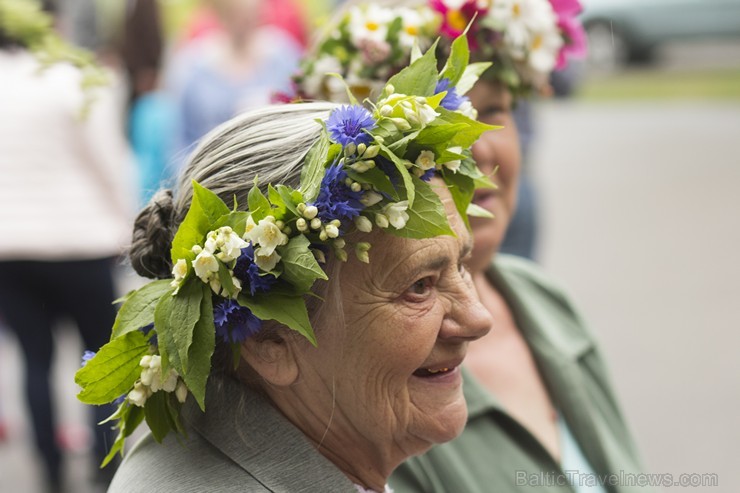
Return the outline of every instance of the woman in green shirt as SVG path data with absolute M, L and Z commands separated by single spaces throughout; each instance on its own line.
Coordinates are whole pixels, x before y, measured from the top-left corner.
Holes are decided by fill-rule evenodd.
M 646 491 L 635 447 L 620 412 L 595 340 L 563 292 L 535 265 L 524 260 L 496 254 L 515 209 L 521 159 L 519 138 L 511 110 L 516 102 L 534 92 L 546 92 L 549 72 L 564 65 L 567 53 L 583 53 L 583 33 L 575 19 L 581 7 L 576 0 L 499 0 L 495 2 L 431 0 L 428 5 L 415 1 L 387 7 L 353 2 L 326 32 L 297 82 L 302 97 L 341 99 L 345 91 L 325 73 L 340 72 L 356 96 L 373 92 L 380 76 L 394 71 L 416 44 L 423 49 L 439 36 L 441 50 L 450 50 L 450 41 L 467 27 L 473 62 L 494 62 L 466 95 L 450 90 L 441 104 L 448 109 L 467 110 L 482 122 L 504 127 L 486 134 L 473 146 L 473 156 L 483 172 L 488 173 L 499 188 L 477 191 L 474 202 L 496 218 L 471 218 L 475 244 L 469 267 L 482 302 L 495 319 L 490 334 L 470 345 L 464 390 L 470 415 L 464 433 L 458 438 L 410 460 L 395 471 L 390 483 L 395 492 L 440 492 L 459 493 L 524 491 L 607 492 Z

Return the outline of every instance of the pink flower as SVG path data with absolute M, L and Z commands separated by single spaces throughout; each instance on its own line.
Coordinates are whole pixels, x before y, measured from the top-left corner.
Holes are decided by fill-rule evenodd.
M 476 0 L 471 0 L 463 1 L 459 9 L 448 5 L 449 1 L 441 0 L 430 0 L 429 5 L 443 16 L 443 20 L 440 30 L 441 34 L 450 38 L 455 38 L 462 34 L 469 23 L 476 13 L 478 14 L 477 20 L 480 20 L 488 9 L 478 8 Z M 476 29 L 474 24 L 468 32 L 468 38 L 472 45 Z
M 582 25 L 576 17 L 582 10 L 582 6 L 579 0 L 549 0 L 558 18 L 558 26 L 564 38 L 564 43 L 558 54 L 555 69 L 558 70 L 565 68 L 569 58 L 582 58 L 586 56 L 587 44 L 586 35 Z

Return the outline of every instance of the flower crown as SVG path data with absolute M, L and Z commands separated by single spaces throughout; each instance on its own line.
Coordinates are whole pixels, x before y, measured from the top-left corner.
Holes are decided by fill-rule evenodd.
M 79 69 L 82 75 L 80 84 L 85 94 L 85 98 L 81 112 L 83 117 L 87 112 L 93 100 L 91 89 L 108 84 L 108 78 L 104 71 L 95 63 L 93 55 L 85 50 L 74 47 L 62 40 L 55 32 L 53 26 L 53 19 L 43 11 L 37 2 L 26 0 L 0 0 L 0 30 L 7 38 L 20 44 L 25 47 L 36 57 L 43 68 L 59 63 L 69 63 Z
M 469 54 L 465 37 L 456 40 L 445 68 L 438 74 L 434 46 L 423 55 L 417 51 L 412 64 L 387 81 L 379 100 L 364 107 L 355 102 L 334 109 L 322 124 L 320 137 L 307 152 L 298 188 L 268 184 L 266 194 L 254 183 L 247 197 L 247 212 L 228 207 L 217 195 L 194 182 L 191 206 L 173 239 L 171 253 L 173 278 L 153 281 L 124 297 L 113 328 L 111 340 L 95 354 L 87 353 L 75 379 L 82 389 L 78 396 L 85 403 L 100 405 L 115 401 L 119 407 L 112 417 L 120 433 L 103 464 L 123 449 L 124 440 L 145 418 L 156 440 L 161 441 L 169 431 L 185 433 L 178 414 L 189 393 L 205 411 L 205 391 L 217 338 L 232 347 L 236 365 L 240 343 L 260 330 L 264 321 L 274 321 L 298 332 L 316 345 L 304 299 L 317 279 L 328 279 L 321 267 L 328 253 L 345 262 L 350 248 L 361 262 L 369 262 L 370 243 L 360 241 L 350 245 L 349 232 L 371 232 L 375 227 L 404 238 L 423 238 L 452 234 L 442 203 L 428 182 L 435 173 L 444 180 L 461 215 L 491 216 L 470 202 L 475 188 L 494 186 L 476 167 L 469 149 L 484 131 L 494 128 L 463 115 L 461 94 L 473 85 L 477 77 L 475 68 L 467 65 Z
M 435 38 L 441 35 L 444 46 L 466 32 L 475 60 L 493 62 L 492 70 L 486 75 L 506 84 L 514 94 L 521 95 L 544 84 L 550 70 L 564 68 L 568 58 L 585 55 L 585 33 L 575 17 L 582 10 L 578 0 L 430 0 L 416 7 L 383 7 L 368 2 L 353 6 L 319 42 L 314 57 L 304 62 L 300 73 L 294 78 L 300 97 L 338 100 L 342 95 L 341 83 L 327 74 L 340 73 L 356 94 L 368 94 L 382 81 L 395 72 L 408 61 L 415 43 L 424 48 L 430 46 Z

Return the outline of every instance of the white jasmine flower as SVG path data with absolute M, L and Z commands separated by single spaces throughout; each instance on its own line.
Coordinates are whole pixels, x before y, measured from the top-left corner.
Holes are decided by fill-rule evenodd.
M 435 156 L 433 152 L 429 150 L 422 150 L 417 158 L 415 162 L 416 166 L 425 171 L 434 168 L 436 164 L 435 161 Z
M 243 239 L 248 240 L 250 239 L 250 235 L 252 230 L 257 226 L 250 214 L 250 216 L 247 219 L 246 223 L 245 232 L 243 236 Z
M 383 228 L 383 229 L 389 227 L 389 220 L 387 216 L 381 213 L 377 213 L 375 217 L 375 221 L 378 227 Z
M 318 208 L 316 206 L 312 205 L 310 206 L 306 206 L 306 207 L 303 212 L 304 219 L 305 218 L 309 220 L 313 219 L 317 216 L 318 212 Z
M 326 233 L 329 239 L 330 238 L 336 238 L 339 236 L 339 232 L 338 227 L 332 224 L 328 224 L 325 228 Z
M 198 254 L 192 263 L 196 274 L 203 282 L 208 283 L 214 273 L 218 273 L 219 267 L 218 260 L 214 257 L 212 253 L 207 250 L 204 250 Z
M 222 291 L 222 286 L 220 280 L 218 276 L 213 276 L 209 282 L 209 284 L 213 292 L 218 295 L 221 295 Z
M 151 363 L 152 355 L 144 355 L 140 361 L 140 366 L 143 368 L 149 368 Z
M 254 260 L 257 265 L 262 271 L 267 272 L 272 271 L 275 267 L 281 258 L 281 257 L 277 252 L 273 250 L 268 253 L 264 247 L 260 248 L 254 250 Z
M 184 403 L 187 397 L 188 390 L 183 380 L 179 380 L 175 390 L 175 394 L 177 399 L 179 403 Z
M 409 218 L 407 211 L 408 207 L 408 200 L 386 204 L 383 208 L 382 212 L 387 217 L 389 222 L 397 229 L 402 229 L 406 224 Z
M 355 225 L 359 231 L 363 232 L 368 233 L 372 231 L 372 223 L 367 217 L 360 215 L 355 218 Z
M 443 166 L 452 171 L 456 173 L 459 169 L 461 165 L 461 160 L 454 160 L 442 164 Z
M 144 407 L 146 401 L 150 394 L 150 392 L 148 388 L 140 382 L 136 382 L 133 389 L 128 394 L 128 399 L 130 403 L 139 407 Z
M 245 241 L 236 234 L 231 227 L 226 226 L 218 229 L 216 237 L 216 243 L 220 251 L 216 256 L 223 262 L 227 263 L 237 258 L 241 255 L 241 249 L 247 246 L 247 242 Z M 209 233 L 210 238 L 211 233 Z
M 370 190 L 365 192 L 359 200 L 365 207 L 369 207 L 374 205 L 378 203 L 383 200 L 383 196 L 375 191 Z
M 161 372 L 160 371 L 159 378 L 162 390 L 166 392 L 175 392 L 178 381 L 178 375 L 176 371 L 171 367 L 166 378 L 162 378 Z
M 477 111 L 469 100 L 466 100 L 460 105 L 456 111 L 473 120 L 477 120 L 478 116 L 478 112 Z
M 272 215 L 267 217 L 259 221 L 259 223 L 249 231 L 248 238 L 252 243 L 260 246 L 263 256 L 270 256 L 276 247 L 287 244 L 288 238 L 275 223 L 275 219 Z
M 146 386 L 151 386 L 155 376 L 155 371 L 150 368 L 144 368 L 141 373 L 140 378 L 141 383 Z
M 187 263 L 185 259 L 178 259 L 178 260 L 173 267 L 172 272 L 174 279 L 172 282 L 172 286 L 179 286 L 187 275 L 188 271 Z
M 440 115 L 432 107 L 425 103 L 418 105 L 418 112 L 420 121 L 423 127 L 431 122 Z

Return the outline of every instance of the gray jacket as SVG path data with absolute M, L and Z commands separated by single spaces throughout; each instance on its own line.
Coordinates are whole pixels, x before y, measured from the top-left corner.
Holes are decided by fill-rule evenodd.
M 149 433 L 142 438 L 126 456 L 109 487 L 109 493 L 240 492 L 338 492 L 357 493 L 354 484 L 316 450 L 306 437 L 263 397 L 230 378 L 218 379 L 212 376 L 206 399 L 207 414 L 202 413 L 190 398 L 183 408 L 183 420 L 188 431 L 188 438 L 175 437 L 172 433 L 159 445 Z

